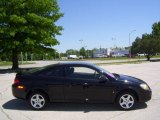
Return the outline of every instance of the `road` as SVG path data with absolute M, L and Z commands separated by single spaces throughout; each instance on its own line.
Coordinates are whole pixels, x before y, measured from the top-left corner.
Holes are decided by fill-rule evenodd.
M 41 67 L 47 65 L 53 64 L 61 62 L 70 62 L 75 61 L 86 62 L 90 62 L 96 64 L 103 64 L 108 63 L 106 64 L 110 63 L 125 62 L 137 61 L 140 60 L 141 61 L 146 59 L 124 59 L 120 60 L 122 59 L 108 60 L 93 60 L 95 59 L 91 60 L 71 60 L 70 58 L 70 61 L 66 61 L 64 60 L 62 61 L 56 60 L 44 61 L 46 60 L 42 61 L 27 61 L 30 62 L 34 62 L 34 64 L 27 64 L 19 65 L 20 68 L 26 68 L 30 67 L 28 68 L 37 67 Z M 0 66 L 0 69 L 10 69 L 11 68 L 11 64 L 10 66 Z
M 70 103 L 55 103 L 49 104 L 49 105 L 45 110 L 41 111 L 37 111 L 31 110 L 26 101 L 15 99 L 12 95 L 11 89 L 11 85 L 13 82 L 15 75 L 15 73 L 10 73 L 0 74 L 0 120 L 126 120 L 124 119 L 131 120 L 159 120 L 160 116 L 159 111 L 160 113 L 160 62 L 151 62 L 149 63 L 135 64 L 113 65 L 104 65 L 100 66 L 110 71 L 116 73 L 125 74 L 133 76 L 135 76 L 144 80 L 148 83 L 151 88 L 153 92 L 153 95 L 151 101 L 150 101 L 145 104 L 138 104 L 134 110 L 128 111 L 122 111 L 117 109 L 115 105 L 111 104 L 90 104 Z

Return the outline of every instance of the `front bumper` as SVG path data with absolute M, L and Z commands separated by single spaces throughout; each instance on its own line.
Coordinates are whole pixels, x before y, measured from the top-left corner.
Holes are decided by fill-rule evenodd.
M 152 91 L 151 90 L 147 90 L 145 91 L 144 91 L 140 93 L 139 94 L 139 102 L 146 102 L 150 100 L 151 100 L 152 95 Z

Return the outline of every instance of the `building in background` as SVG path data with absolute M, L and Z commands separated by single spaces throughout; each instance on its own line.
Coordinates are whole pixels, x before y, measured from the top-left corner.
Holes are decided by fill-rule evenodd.
M 96 58 L 109 57 L 111 52 L 111 49 L 107 48 L 102 48 L 98 49 L 94 51 L 93 52 L 93 57 Z
M 111 52 L 111 56 L 114 57 L 124 57 L 129 55 L 129 50 L 124 50 L 126 49 L 122 50 L 112 50 Z
M 123 49 L 116 49 L 104 48 L 100 48 L 98 49 L 93 51 L 93 57 L 96 58 L 111 57 L 122 57 L 130 55 L 129 54 L 129 50 Z

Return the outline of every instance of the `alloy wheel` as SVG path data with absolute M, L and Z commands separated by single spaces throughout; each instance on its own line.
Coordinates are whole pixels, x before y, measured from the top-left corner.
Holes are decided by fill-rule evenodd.
M 44 107 L 45 103 L 45 99 L 43 95 L 39 94 L 33 94 L 33 96 L 31 96 L 30 101 L 32 107 L 36 109 L 40 109 Z
M 123 94 L 119 99 L 119 103 L 120 107 L 127 110 L 128 109 L 132 108 L 135 102 L 134 97 L 130 94 Z

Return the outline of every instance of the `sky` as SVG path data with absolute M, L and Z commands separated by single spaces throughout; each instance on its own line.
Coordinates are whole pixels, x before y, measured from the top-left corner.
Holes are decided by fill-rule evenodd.
M 133 42 L 136 37 L 141 37 L 145 33 L 151 33 L 153 23 L 160 21 L 160 0 L 57 0 L 60 8 L 60 12 L 64 13 L 64 16 L 58 20 L 56 24 L 64 27 L 64 29 L 61 36 L 57 36 L 57 38 L 60 43 L 60 45 L 53 47 L 59 52 L 64 52 L 68 49 L 74 49 L 79 50 L 83 45 L 86 49 L 101 48 L 108 48 L 116 46 L 119 47 L 124 47 L 129 46 L 129 33 L 130 35 L 130 41 Z

